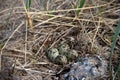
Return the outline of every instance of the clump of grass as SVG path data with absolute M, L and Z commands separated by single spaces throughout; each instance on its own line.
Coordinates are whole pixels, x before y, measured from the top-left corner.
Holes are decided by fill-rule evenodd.
M 120 32 L 120 21 L 119 21 L 118 25 L 115 31 L 115 33 L 113 37 L 113 43 L 112 43 L 112 47 L 111 47 L 111 54 L 110 54 L 110 76 L 111 76 L 112 80 L 115 80 L 113 79 L 113 75 L 112 75 L 112 55 L 113 55 L 116 44 Z M 119 68 L 120 66 L 118 67 L 118 72 L 120 71 L 120 68 Z M 120 73 L 117 73 L 120 74 Z M 119 64 L 120 65 L 120 64 Z M 120 79 L 119 80 L 120 80 Z

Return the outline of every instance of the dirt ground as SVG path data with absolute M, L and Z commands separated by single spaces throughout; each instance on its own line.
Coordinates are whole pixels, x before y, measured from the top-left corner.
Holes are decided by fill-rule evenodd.
M 69 65 L 77 61 L 79 58 L 89 56 L 94 56 L 98 55 L 102 57 L 109 63 L 111 47 L 113 41 L 113 37 L 116 28 L 120 19 L 120 1 L 118 0 L 86 0 L 84 7 L 78 15 L 76 7 L 77 8 L 79 4 L 79 0 L 32 0 L 32 2 L 30 10 L 30 17 L 32 21 L 33 26 L 31 28 L 28 22 L 28 18 L 26 18 L 25 4 L 25 0 L 0 0 L 0 39 L 1 65 L 0 80 L 64 80 L 63 75 L 69 71 L 70 67 Z M 49 60 L 46 56 L 46 51 L 50 48 L 56 47 L 61 43 L 66 43 L 71 47 L 69 48 L 74 49 L 78 52 L 79 56 L 77 59 L 67 62 L 67 64 L 61 65 L 55 64 Z M 112 57 L 113 74 L 115 78 L 115 80 L 119 80 L 119 75 L 115 75 L 120 61 L 120 37 L 119 35 L 116 45 L 114 53 Z M 109 68 L 108 67 L 108 72 L 106 73 L 106 77 L 100 80 L 110 80 Z

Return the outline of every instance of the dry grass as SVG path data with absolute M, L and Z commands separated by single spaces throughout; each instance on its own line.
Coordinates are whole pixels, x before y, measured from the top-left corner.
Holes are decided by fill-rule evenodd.
M 46 0 L 45 4 L 41 4 L 38 0 L 32 0 L 32 4 L 31 9 L 29 13 L 32 20 L 33 26 L 34 27 L 30 28 L 26 20 L 26 16 L 25 7 L 23 6 L 24 2 L 20 1 L 17 1 L 17 3 L 12 9 L 11 6 L 9 8 L 5 5 L 5 9 L 0 10 L 0 28 L 1 28 L 0 32 L 0 36 L 1 56 L 6 56 L 10 58 L 14 58 L 15 60 L 15 68 L 14 75 L 18 76 L 19 77 L 23 79 L 21 80 L 57 80 L 57 77 L 53 76 L 50 75 L 54 75 L 66 66 L 69 64 L 67 64 L 64 66 L 54 64 L 49 61 L 46 56 L 45 53 L 48 48 L 55 47 L 61 42 L 65 42 L 69 44 L 70 46 L 78 51 L 80 57 L 89 56 L 99 55 L 107 59 L 109 58 L 109 50 L 112 43 L 112 38 L 114 31 L 119 19 L 120 19 L 120 4 L 117 4 L 117 0 L 105 0 L 101 1 L 97 0 L 91 0 L 98 4 L 94 6 L 94 3 L 90 1 L 87 1 L 84 8 L 80 9 L 82 10 L 79 15 L 77 15 L 78 5 L 78 1 L 76 0 L 52 0 L 54 2 L 49 2 L 50 0 Z M 118 52 L 119 47 L 120 49 L 120 36 L 119 38 L 113 58 L 115 60 L 113 63 L 115 69 L 118 63 L 120 58 Z M 4 4 L 8 4 L 7 1 L 1 4 L 3 4 L 4 7 Z M 7 19 L 8 19 L 9 16 L 9 23 Z M 13 8 L 12 12 L 11 11 Z

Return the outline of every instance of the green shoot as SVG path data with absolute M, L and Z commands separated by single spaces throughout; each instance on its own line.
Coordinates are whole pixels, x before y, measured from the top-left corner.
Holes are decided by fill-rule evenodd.
M 113 41 L 111 49 L 110 60 L 110 69 L 111 79 L 112 77 L 112 56 L 114 52 L 114 48 L 115 48 L 118 36 L 120 32 L 120 20 L 118 24 L 118 25 L 115 31 L 115 33 L 113 37 Z
M 78 8 L 83 8 L 84 5 L 86 0 L 79 0 L 80 4 L 79 4 Z M 79 14 L 81 10 L 82 9 L 78 9 L 77 14 Z
M 30 10 L 31 0 L 26 0 L 26 8 L 28 12 Z

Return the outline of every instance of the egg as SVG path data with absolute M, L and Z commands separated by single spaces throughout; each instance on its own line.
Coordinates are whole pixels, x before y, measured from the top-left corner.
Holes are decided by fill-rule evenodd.
M 59 44 L 58 47 L 59 53 L 62 55 L 66 55 L 66 54 L 70 49 L 69 45 L 65 43 L 61 44 Z
M 71 61 L 77 58 L 78 56 L 78 54 L 76 50 L 72 49 L 68 51 L 70 52 L 67 53 L 67 58 L 70 62 Z
M 55 63 L 61 65 L 68 63 L 67 62 L 67 57 L 63 55 L 58 55 L 55 59 Z
M 49 60 L 54 62 L 56 57 L 59 55 L 59 52 L 57 48 L 52 48 L 47 51 L 47 56 Z

